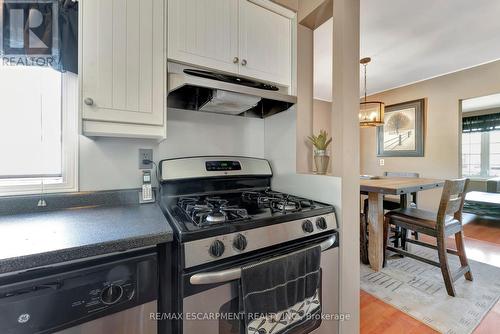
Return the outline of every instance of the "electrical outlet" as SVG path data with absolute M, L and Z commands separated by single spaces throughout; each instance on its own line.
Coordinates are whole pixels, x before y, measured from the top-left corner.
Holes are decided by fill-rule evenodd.
M 152 169 L 152 163 L 146 163 L 148 164 L 143 163 L 143 160 L 149 160 L 153 161 L 153 150 L 151 149 L 139 149 L 139 169 Z
M 385 160 L 383 159 L 379 159 L 379 164 L 380 166 L 384 166 L 385 164 Z

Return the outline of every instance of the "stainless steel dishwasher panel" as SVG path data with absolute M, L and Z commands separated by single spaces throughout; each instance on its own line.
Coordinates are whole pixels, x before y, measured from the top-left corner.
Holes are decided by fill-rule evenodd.
M 150 316 L 157 312 L 157 301 L 153 301 L 148 303 L 141 305 L 110 315 L 73 327 L 54 333 L 57 334 L 157 334 L 157 322 Z

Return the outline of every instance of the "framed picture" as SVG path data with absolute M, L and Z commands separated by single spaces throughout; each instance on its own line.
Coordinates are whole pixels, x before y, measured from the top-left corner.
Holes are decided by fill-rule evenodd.
M 424 151 L 425 99 L 418 99 L 420 100 L 411 101 L 385 107 L 384 118 L 384 125 L 377 128 L 377 157 L 424 157 Z

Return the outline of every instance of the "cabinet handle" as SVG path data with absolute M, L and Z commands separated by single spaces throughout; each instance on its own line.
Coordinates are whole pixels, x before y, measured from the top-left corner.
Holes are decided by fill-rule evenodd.
M 248 60 L 244 59 L 241 61 L 241 65 L 243 66 L 247 65 L 247 61 Z
M 238 57 L 234 57 L 233 59 L 233 63 L 237 64 L 239 62 L 239 58 Z
M 84 103 L 89 106 L 92 106 L 94 104 L 94 100 L 92 98 L 88 97 L 84 99 Z

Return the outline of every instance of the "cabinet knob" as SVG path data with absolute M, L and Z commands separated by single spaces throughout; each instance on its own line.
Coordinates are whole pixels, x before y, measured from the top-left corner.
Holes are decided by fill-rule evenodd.
M 244 58 L 241 62 L 242 66 L 248 65 L 247 64 L 247 60 L 245 59 Z
M 237 64 L 239 62 L 239 58 L 238 57 L 234 57 L 233 59 L 233 63 Z
M 94 104 L 94 100 L 92 98 L 88 97 L 84 99 L 84 103 L 89 106 L 92 106 Z

